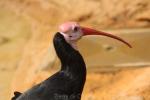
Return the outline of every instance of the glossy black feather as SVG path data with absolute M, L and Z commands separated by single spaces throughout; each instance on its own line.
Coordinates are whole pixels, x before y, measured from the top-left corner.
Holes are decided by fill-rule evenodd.
M 13 96 L 11 100 L 15 100 L 23 93 L 21 93 L 17 91 L 14 92 L 14 98 Z
M 61 62 L 61 67 L 60 71 L 59 71 L 41 83 L 35 86 L 19 96 L 18 98 L 14 99 L 15 100 L 80 100 L 84 85 L 86 77 L 86 69 L 84 61 L 82 57 L 79 52 L 70 46 L 65 40 L 63 36 L 58 31 L 55 36 L 53 41 L 57 56 L 58 56 Z

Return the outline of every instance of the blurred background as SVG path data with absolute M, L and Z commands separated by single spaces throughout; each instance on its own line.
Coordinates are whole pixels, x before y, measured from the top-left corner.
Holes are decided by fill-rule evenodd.
M 127 47 L 123 44 L 119 42 L 109 38 L 105 37 L 97 37 L 93 36 L 84 38 L 78 43 L 79 47 L 78 47 L 86 62 L 88 71 L 87 80 L 82 98 L 82 100 L 150 100 L 150 53 L 150 0 L 80 0 L 13 0 L 0 0 L 0 100 L 9 100 L 12 96 L 14 91 L 18 91 L 22 92 L 45 79 L 51 75 L 59 69 L 60 63 L 54 51 L 52 42 L 53 36 L 58 29 L 58 25 L 64 22 L 69 21 L 77 21 L 82 25 L 92 27 L 96 29 L 105 31 L 120 36 L 130 43 L 132 44 L 133 48 L 131 49 Z

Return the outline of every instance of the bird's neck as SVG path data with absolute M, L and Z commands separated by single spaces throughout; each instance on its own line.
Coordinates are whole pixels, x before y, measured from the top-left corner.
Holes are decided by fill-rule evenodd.
M 83 75 L 84 78 L 86 74 L 86 69 L 84 61 L 82 57 L 79 52 L 75 49 L 67 42 L 66 41 L 63 35 L 58 32 L 57 32 L 55 36 L 54 37 L 54 45 L 56 52 L 57 56 L 58 56 L 61 62 L 61 71 L 64 71 L 70 73 L 74 75 L 77 75 L 75 74 L 79 75 L 79 73 Z
M 54 41 L 53 39 L 55 49 L 56 51 L 56 53 L 59 58 L 61 62 L 61 70 L 58 72 L 60 73 L 64 74 L 62 75 L 69 79 L 70 81 L 71 82 L 76 84 L 72 84 L 72 87 L 75 87 L 71 89 L 73 90 L 71 91 L 74 91 L 73 95 L 75 93 L 76 95 L 80 94 L 81 95 L 82 93 L 86 78 L 86 67 L 83 59 L 79 52 L 75 49 L 68 43 L 66 41 L 64 38 L 64 36 L 58 32 L 54 37 Z

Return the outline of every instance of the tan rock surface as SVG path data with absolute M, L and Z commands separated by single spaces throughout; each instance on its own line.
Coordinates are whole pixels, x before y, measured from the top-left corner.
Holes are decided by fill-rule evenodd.
M 22 51 L 22 54 L 18 54 L 18 59 L 14 61 L 11 65 L 18 65 L 17 71 L 16 71 L 12 85 L 12 91 L 16 90 L 23 91 L 27 89 L 37 83 L 43 80 L 47 77 L 53 73 L 59 68 L 54 66 L 59 66 L 59 62 L 55 54 L 52 44 L 53 33 L 57 30 L 57 26 L 61 23 L 65 21 L 72 20 L 80 22 L 82 25 L 86 25 L 94 27 L 98 29 L 103 28 L 127 28 L 150 27 L 150 0 L 121 0 L 123 1 L 117 0 L 62 0 L 60 3 L 60 0 L 0 0 L 0 7 L 8 9 L 4 12 L 8 12 L 8 10 L 11 10 L 15 13 L 11 16 L 21 16 L 26 20 L 22 24 L 26 22 L 30 25 L 28 29 L 24 29 L 17 27 L 12 29 L 20 29 L 19 34 L 24 35 L 26 34 L 21 32 L 27 32 L 29 28 L 31 32 L 30 36 L 31 36 L 30 40 L 25 44 L 18 41 L 16 45 L 19 47 L 21 46 L 25 47 L 25 50 L 16 48 L 12 50 L 18 50 Z M 144 69 L 129 70 L 121 71 L 113 73 L 89 73 L 83 97 L 83 100 L 145 100 L 149 100 L 149 87 L 148 89 L 150 83 L 148 78 L 150 70 L 149 68 L 142 68 Z M 22 18 L 18 17 L 14 22 L 15 23 Z M 3 22 L 8 24 L 12 22 L 10 21 L 6 22 Z M 0 35 L 6 33 L 8 32 L 1 32 Z M 25 41 L 30 38 L 24 38 Z M 12 77 L 13 74 L 10 74 L 9 77 Z M 6 100 L 5 96 L 2 100 Z M 22 26 L 19 23 L 18 26 Z M 5 73 L 5 77 L 6 75 L 9 73 Z M 5 16 L 10 16 L 9 14 Z M 14 73 L 13 70 L 11 73 Z M 10 25 L 13 26 L 13 24 Z
M 17 15 L 13 10 L 6 7 L 4 7 L 0 6 L 0 100 L 7 100 L 5 99 L 9 97 L 8 92 L 10 93 L 10 84 L 12 80 L 12 76 L 14 73 L 14 72 L 18 65 L 18 61 L 21 59 L 21 55 L 24 48 L 24 46 L 30 37 L 31 32 L 30 27 L 30 23 L 28 23 L 24 17 L 25 16 L 19 15 Z
M 142 27 L 149 27 L 150 23 L 149 21 L 150 19 L 149 15 L 150 11 L 150 1 L 148 0 L 122 0 L 120 3 L 120 0 L 71 0 L 73 1 L 68 0 L 64 0 L 60 2 L 60 0 L 45 0 L 47 1 L 39 0 L 5 0 L 5 4 L 9 5 L 10 6 L 15 10 L 16 10 L 21 14 L 23 13 L 30 17 L 31 17 L 41 23 L 50 26 L 55 26 L 62 22 L 70 20 L 78 21 L 81 23 L 87 24 L 88 25 L 92 25 L 93 27 L 102 28 L 116 28 L 120 27 L 121 28 Z

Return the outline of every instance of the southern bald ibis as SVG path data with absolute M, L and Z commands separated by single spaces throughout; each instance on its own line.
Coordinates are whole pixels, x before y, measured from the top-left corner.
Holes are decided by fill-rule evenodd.
M 111 34 L 99 31 L 89 28 L 80 26 L 78 23 L 74 22 L 67 22 L 60 25 L 59 30 L 60 31 L 55 34 L 53 41 L 57 56 L 58 56 L 61 62 L 61 69 L 56 73 L 44 81 L 34 86 L 30 89 L 23 93 L 18 92 L 14 92 L 14 96 L 15 95 L 12 99 L 13 100 L 80 100 L 86 78 L 86 66 L 84 61 L 83 58 L 79 52 L 76 44 L 78 40 L 80 40 L 82 36 L 91 35 L 102 35 L 110 37 L 118 40 L 124 43 L 128 46 L 131 47 L 131 45 L 119 37 L 115 36 Z

